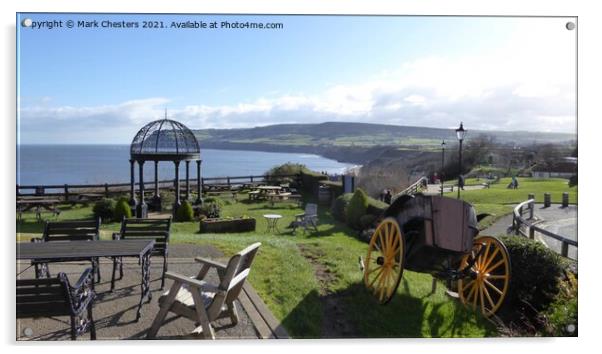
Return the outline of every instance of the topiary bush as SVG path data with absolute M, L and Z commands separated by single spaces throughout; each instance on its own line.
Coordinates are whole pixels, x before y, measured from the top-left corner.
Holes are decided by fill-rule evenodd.
M 95 203 L 92 210 L 95 218 L 100 217 L 102 221 L 107 221 L 112 219 L 114 215 L 116 202 L 112 199 L 107 198 L 103 198 Z
M 369 197 L 368 198 L 368 204 L 367 213 L 372 214 L 376 216 L 381 215 L 388 207 L 390 205 L 379 200 Z
M 361 229 L 360 218 L 366 214 L 368 206 L 368 198 L 364 191 L 358 188 L 353 195 L 350 201 L 346 211 L 346 216 L 347 224 L 351 227 L 358 230 Z
M 177 210 L 175 216 L 175 220 L 179 222 L 186 222 L 193 221 L 194 219 L 194 212 L 191 204 L 189 201 L 185 200 L 180 206 Z
M 120 221 L 124 218 L 131 218 L 132 216 L 132 211 L 127 198 L 120 198 L 117 202 L 114 209 L 113 220 L 118 222 Z
M 346 209 L 353 195 L 352 193 L 346 193 L 336 198 L 333 202 L 331 209 L 331 213 L 334 218 L 339 221 L 345 222 L 346 218 Z
M 528 306 L 537 311 L 545 309 L 554 299 L 559 292 L 559 286 L 563 272 L 563 262 L 560 256 L 540 243 L 536 241 L 523 237 L 517 236 L 502 236 L 500 238 L 508 250 L 510 257 L 512 275 L 510 285 L 510 290 L 509 297 L 504 301 L 509 305 L 518 309 Z

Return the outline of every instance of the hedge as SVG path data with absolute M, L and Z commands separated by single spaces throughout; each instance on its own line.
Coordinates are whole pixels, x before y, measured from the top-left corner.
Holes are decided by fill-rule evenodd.
M 518 308 L 525 306 L 524 302 L 528 303 L 535 310 L 540 311 L 546 308 L 554 299 L 559 292 L 559 286 L 561 278 L 563 275 L 563 262 L 560 256 L 539 242 L 520 236 L 503 236 L 499 238 L 505 245 L 508 250 L 510 256 L 512 276 L 511 277 L 509 297 L 505 301 L 505 303 Z

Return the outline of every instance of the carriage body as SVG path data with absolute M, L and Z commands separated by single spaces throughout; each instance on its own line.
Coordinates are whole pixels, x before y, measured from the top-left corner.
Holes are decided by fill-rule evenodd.
M 470 204 L 461 200 L 438 196 L 428 196 L 419 194 L 414 196 L 403 196 L 399 198 L 385 211 L 384 216 L 395 218 L 402 232 L 405 236 L 405 263 L 404 268 L 414 271 L 432 274 L 437 277 L 447 272 L 450 268 L 457 269 L 462 257 L 472 250 L 474 239 L 479 232 L 475 210 Z
M 405 195 L 398 198 L 386 209 L 382 219 L 372 235 L 365 261 L 361 262 L 364 273 L 364 283 L 381 305 L 391 301 L 399 286 L 404 269 L 422 273 L 429 273 L 435 278 L 445 280 L 448 285 L 455 284 L 453 291 L 457 290 L 460 300 L 478 310 L 486 317 L 495 314 L 502 304 L 508 292 L 511 273 L 509 253 L 502 242 L 495 237 L 479 235 L 478 217 L 472 205 L 461 200 L 438 196 L 430 196 L 419 194 L 411 196 Z

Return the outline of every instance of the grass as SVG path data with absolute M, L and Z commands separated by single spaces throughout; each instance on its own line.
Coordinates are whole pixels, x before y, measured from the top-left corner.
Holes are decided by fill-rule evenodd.
M 477 314 L 445 295 L 445 287 L 441 283 L 431 295 L 432 276 L 405 270 L 402 283 L 392 301 L 386 306 L 378 305 L 364 287 L 358 261 L 359 256 L 366 256 L 367 244 L 354 237 L 356 232 L 334 220 L 324 207 L 319 207 L 319 231 L 307 234 L 299 230 L 295 236 L 285 227 L 294 219 L 294 215 L 303 211 L 294 204 L 281 203 L 272 208 L 266 203 L 253 203 L 243 200 L 237 203 L 227 202 L 222 209 L 222 216 L 235 216 L 246 215 L 257 218 L 257 232 L 232 234 L 198 234 L 198 222 L 173 223 L 171 243 L 209 244 L 221 249 L 228 257 L 255 241 L 263 242 L 254 264 L 249 280 L 270 309 L 294 338 L 320 338 L 323 320 L 324 295 L 337 296 L 342 302 L 346 316 L 361 337 L 480 337 L 497 335 L 496 328 Z M 26 241 L 33 236 L 40 236 L 43 224 L 35 222 L 33 213 L 24 213 L 24 221 L 17 225 L 17 241 Z M 60 216 L 61 220 L 91 217 L 91 207 L 64 208 Z M 267 213 L 278 213 L 284 217 L 277 223 L 283 234 L 266 234 L 266 223 L 262 215 Z M 306 256 L 310 253 L 314 261 L 322 265 L 332 277 L 331 281 L 325 283 L 316 277 L 314 266 Z M 102 238 L 110 238 L 110 233 L 119 229 L 119 223 L 103 223 L 102 228 Z
M 577 204 L 577 186 L 569 188 L 567 179 L 555 178 L 546 179 L 524 178 L 518 178 L 519 189 L 508 189 L 507 185 L 511 182 L 511 178 L 501 178 L 498 183 L 491 184 L 489 188 L 473 190 L 465 190 L 461 191 L 461 199 L 465 200 L 473 205 L 478 213 L 487 213 L 493 215 L 481 221 L 480 228 L 483 229 L 490 226 L 502 217 L 512 212 L 515 205 L 527 200 L 529 194 L 534 194 L 537 203 L 543 203 L 544 193 L 550 193 L 552 203 L 562 203 L 562 192 L 569 192 L 569 202 L 572 204 Z M 482 184 L 485 180 L 481 179 L 478 181 L 474 178 L 465 179 L 466 186 Z M 452 197 L 457 197 L 457 191 L 454 187 L 454 192 L 445 192 L 445 196 Z M 446 183 L 454 184 L 458 181 L 447 181 Z
M 510 182 L 512 178 L 502 178 L 499 183 L 491 184 L 489 189 L 473 190 L 466 190 L 461 192 L 461 198 L 475 205 L 482 204 L 517 204 L 523 201 L 527 200 L 529 194 L 534 194 L 537 203 L 543 203 L 544 197 L 544 193 L 550 193 L 551 197 L 552 203 L 561 203 L 562 199 L 562 192 L 569 192 L 569 202 L 573 204 L 577 204 L 577 187 L 568 187 L 568 180 L 557 178 L 546 179 L 524 178 L 518 178 L 519 189 L 508 189 L 507 186 Z M 457 192 L 449 192 L 448 195 L 453 196 Z

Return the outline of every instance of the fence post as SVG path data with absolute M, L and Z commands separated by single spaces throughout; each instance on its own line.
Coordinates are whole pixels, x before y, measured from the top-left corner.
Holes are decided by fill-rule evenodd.
M 69 195 L 68 184 L 64 184 L 64 195 L 65 201 L 68 201 L 69 199 Z
M 230 180 L 230 177 L 227 177 L 227 183 L 229 190 L 231 186 Z
M 109 190 L 108 183 L 105 183 L 104 187 L 105 191 L 105 197 L 108 198 L 109 198 Z
M 534 227 L 532 226 L 530 226 L 529 229 L 529 238 L 533 240 L 534 239 L 535 231 Z
M 16 186 L 16 194 L 18 198 L 20 195 L 20 188 L 18 183 Z
M 550 207 L 551 203 L 551 197 L 550 193 L 544 193 L 544 207 Z
M 569 206 L 569 196 L 568 192 L 563 192 L 562 197 L 562 207 L 565 208 Z
M 565 242 L 562 242 L 561 256 L 562 255 L 564 257 L 568 257 L 568 248 L 569 244 Z

